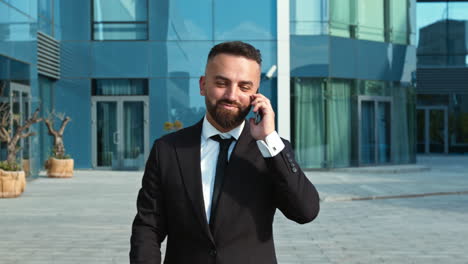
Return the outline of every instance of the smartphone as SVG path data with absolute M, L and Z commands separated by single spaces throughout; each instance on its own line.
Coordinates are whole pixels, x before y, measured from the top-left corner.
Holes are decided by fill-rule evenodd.
M 259 124 L 261 122 L 262 118 L 263 117 L 260 109 L 256 112 L 254 112 L 254 118 L 255 124 Z M 257 91 L 257 95 L 259 92 L 259 88 Z
M 259 124 L 260 123 L 262 119 L 262 115 L 260 110 L 256 111 L 258 112 L 254 112 L 255 124 Z

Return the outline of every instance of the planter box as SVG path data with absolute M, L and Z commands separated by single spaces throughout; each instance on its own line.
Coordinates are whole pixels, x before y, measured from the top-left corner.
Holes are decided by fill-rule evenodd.
M 69 178 L 73 176 L 74 164 L 74 160 L 72 159 L 61 159 L 49 158 L 46 163 L 47 175 L 48 177 L 59 178 Z
M 0 198 L 12 198 L 17 197 L 23 193 L 25 189 L 26 184 L 26 180 L 24 171 L 5 171 L 0 168 Z

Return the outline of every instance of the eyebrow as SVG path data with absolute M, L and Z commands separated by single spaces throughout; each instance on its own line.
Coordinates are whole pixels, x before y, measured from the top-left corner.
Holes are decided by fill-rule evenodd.
M 232 81 L 228 78 L 221 75 L 217 75 L 216 74 L 215 79 L 220 79 L 222 80 L 231 82 Z M 253 86 L 253 82 L 251 81 L 240 81 L 239 83 L 242 85 L 249 85 Z

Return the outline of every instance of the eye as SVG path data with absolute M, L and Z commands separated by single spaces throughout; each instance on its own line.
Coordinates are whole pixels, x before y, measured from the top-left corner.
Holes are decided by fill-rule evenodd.
M 217 83 L 216 81 L 216 86 L 221 87 L 225 87 L 226 86 L 226 82 L 218 81 Z
M 246 91 L 248 91 L 252 88 L 249 86 L 241 86 L 241 88 L 240 86 L 241 90 Z

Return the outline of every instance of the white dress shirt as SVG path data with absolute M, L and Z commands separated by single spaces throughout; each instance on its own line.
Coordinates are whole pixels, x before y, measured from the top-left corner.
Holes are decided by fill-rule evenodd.
M 208 220 L 210 219 L 211 205 L 216 169 L 217 160 L 219 152 L 219 143 L 209 137 L 219 134 L 221 138 L 228 138 L 232 137 L 236 140 L 231 143 L 228 152 L 228 160 L 229 160 L 236 143 L 240 136 L 245 125 L 245 121 L 237 127 L 225 133 L 222 133 L 209 123 L 205 115 L 203 122 L 201 137 L 201 146 L 200 150 L 201 158 L 200 163 L 202 179 L 202 188 L 206 215 Z M 258 140 L 257 145 L 264 158 L 273 157 L 284 149 L 284 144 L 276 131 L 274 131 L 263 140 Z

